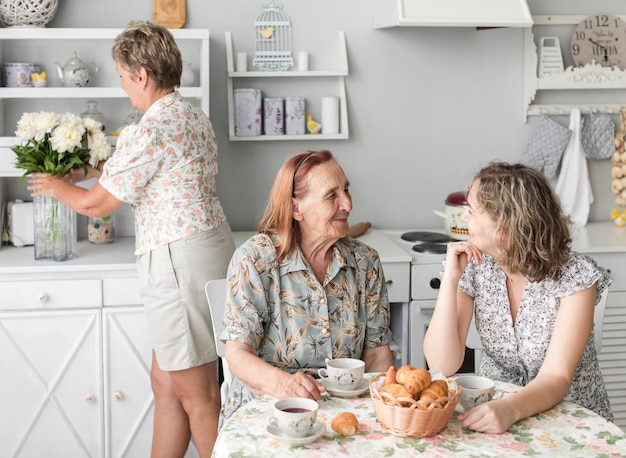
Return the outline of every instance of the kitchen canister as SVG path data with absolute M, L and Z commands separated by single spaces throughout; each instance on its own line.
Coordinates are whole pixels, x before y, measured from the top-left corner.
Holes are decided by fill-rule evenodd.
M 339 134 L 339 101 L 338 97 L 323 97 L 322 100 L 321 116 L 322 132 L 324 134 Z
M 235 120 L 235 136 L 261 136 L 261 129 L 262 117 L 261 90 L 254 88 L 239 88 L 234 90 Z
M 101 125 L 100 129 L 104 132 L 106 128 L 105 123 L 105 115 L 98 110 L 97 101 L 93 100 L 87 100 L 87 107 L 88 107 L 86 111 L 80 114 L 81 118 L 90 118 L 100 123 Z
M 32 73 L 40 73 L 40 65 L 33 63 L 8 62 L 2 64 L 1 71 L 1 83 L 3 87 L 33 87 Z
M 285 97 L 285 131 L 287 135 L 298 135 L 305 134 L 305 101 L 304 97 Z
M 263 106 L 264 124 L 264 135 L 280 135 L 284 134 L 284 102 L 282 97 L 265 97 Z

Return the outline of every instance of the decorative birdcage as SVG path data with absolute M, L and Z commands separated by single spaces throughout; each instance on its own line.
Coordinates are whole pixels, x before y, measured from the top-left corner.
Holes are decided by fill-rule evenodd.
M 263 5 L 263 9 L 259 14 L 254 24 L 255 28 L 255 55 L 253 61 L 253 66 L 262 71 L 284 71 L 289 69 L 294 64 L 291 52 L 291 25 L 289 17 L 282 10 L 283 6 L 276 4 L 273 0 L 269 0 L 269 2 Z

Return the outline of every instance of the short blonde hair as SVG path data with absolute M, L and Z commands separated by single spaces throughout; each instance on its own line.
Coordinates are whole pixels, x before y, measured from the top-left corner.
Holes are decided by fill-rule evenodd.
M 559 270 L 567 261 L 571 247 L 570 221 L 561 208 L 559 199 L 546 177 L 535 169 L 519 164 L 510 164 L 503 162 L 493 162 L 476 173 L 473 183 L 476 187 L 477 205 L 495 221 L 496 227 L 494 236 L 500 252 L 498 261 L 509 268 L 512 273 L 521 273 L 528 276 L 531 281 L 539 281 L 547 278 L 555 280 Z
M 140 68 L 144 68 L 155 82 L 158 89 L 165 90 L 173 90 L 179 86 L 182 72 L 182 56 L 173 36 L 167 28 L 154 24 L 149 21 L 131 21 L 125 30 L 116 37 L 112 51 L 112 58 L 131 74 L 135 74 Z

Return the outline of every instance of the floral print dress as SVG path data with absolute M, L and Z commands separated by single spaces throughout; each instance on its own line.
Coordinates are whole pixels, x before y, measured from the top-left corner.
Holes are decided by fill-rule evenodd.
M 343 357 L 361 358 L 363 350 L 377 348 L 390 343 L 391 337 L 388 295 L 381 263 L 377 251 L 353 238 L 340 239 L 332 248 L 332 261 L 322 284 L 318 281 L 299 248 L 289 257 L 280 262 L 276 260 L 275 238 L 258 233 L 236 250 L 229 267 L 223 334 L 219 337 L 224 341 L 231 340 L 244 343 L 256 349 L 257 355 L 265 361 L 288 372 L 303 371 L 316 372 L 317 368 L 325 367 L 325 359 Z M 255 396 L 235 377 L 229 388 L 228 398 L 222 408 L 222 420 L 227 419 L 240 406 Z
M 481 263 L 470 262 L 459 283 L 459 289 L 474 298 L 474 312 L 476 327 L 484 348 L 484 354 L 478 374 L 491 378 L 524 386 L 537 376 L 547 352 L 560 304 L 560 298 L 564 297 L 597 284 L 596 305 L 602 293 L 612 281 L 607 271 L 588 256 L 572 252 L 566 265 L 562 267 L 557 280 L 527 281 L 524 290 L 516 320 L 512 322 L 506 286 L 506 275 L 493 258 L 487 255 Z M 592 329 L 591 334 L 565 399 L 583 406 L 608 419 L 613 418 L 598 362 Z

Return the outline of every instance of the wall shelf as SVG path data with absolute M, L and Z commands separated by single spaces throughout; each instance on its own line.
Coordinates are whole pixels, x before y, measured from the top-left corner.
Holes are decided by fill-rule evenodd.
M 577 108 L 584 112 L 618 113 L 621 105 L 615 103 L 615 90 L 626 89 L 626 72 L 616 67 L 604 67 L 594 63 L 579 67 L 568 66 L 563 72 L 540 78 L 537 74 L 538 64 L 538 54 L 533 31 L 537 26 L 574 26 L 585 19 L 588 15 L 545 15 L 533 17 L 534 26 L 524 30 L 524 39 L 523 118 L 526 123 L 528 116 L 547 114 L 548 115 L 568 115 L 572 108 Z M 539 90 L 554 93 L 569 91 L 574 91 L 583 102 L 575 104 L 573 100 L 567 103 L 533 103 Z M 592 99 L 588 95 L 590 90 L 594 92 L 593 102 L 588 103 L 583 101 Z M 596 100 L 598 96 L 607 100 L 607 104 Z M 616 15 L 625 21 L 626 16 Z
M 328 70 L 292 71 L 258 71 L 236 72 L 234 65 L 234 56 L 232 36 L 230 32 L 225 32 L 226 53 L 227 61 L 227 88 L 229 127 L 229 140 L 234 141 L 274 141 L 297 140 L 328 140 L 349 139 L 347 103 L 345 84 L 345 77 L 349 74 L 345 33 L 339 30 L 338 35 L 338 46 L 339 54 L 337 68 Z M 336 94 L 339 99 L 339 114 L 340 130 L 338 134 L 271 135 L 251 136 L 235 136 L 235 129 L 234 89 L 238 81 L 253 81 L 255 85 L 263 86 L 264 82 L 277 78 L 317 78 L 333 77 L 337 79 Z

